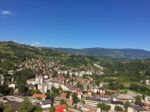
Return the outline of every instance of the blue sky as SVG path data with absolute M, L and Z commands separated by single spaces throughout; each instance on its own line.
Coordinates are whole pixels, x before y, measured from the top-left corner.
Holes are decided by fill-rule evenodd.
M 9 40 L 13 40 L 17 42 L 29 44 L 36 44 L 40 46 L 59 47 L 82 48 L 96 47 L 113 48 L 134 48 L 150 50 L 150 0 L 0 0 L 0 41 Z

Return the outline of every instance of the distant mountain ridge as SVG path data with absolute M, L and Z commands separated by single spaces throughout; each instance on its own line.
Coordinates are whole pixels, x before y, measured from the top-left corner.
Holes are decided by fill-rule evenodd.
M 81 49 L 65 48 L 51 48 L 61 52 L 70 53 L 75 54 L 88 55 L 99 57 L 104 56 L 104 57 L 119 58 L 135 59 L 141 59 L 150 58 L 150 51 L 148 51 L 140 49 L 129 49 L 131 48 L 125 49 L 111 49 L 103 48 L 96 47 L 92 48 L 85 48 Z
M 117 58 L 126 59 L 143 59 L 150 58 L 150 51 L 148 51 L 140 49 L 117 49 L 99 48 L 100 47 L 90 48 L 77 49 L 71 48 L 62 48 L 38 47 L 31 46 L 29 45 L 21 44 L 11 41 L 4 42 L 0 41 L 0 57 L 5 57 L 11 55 L 9 56 L 15 57 L 22 56 L 20 57 L 33 56 L 45 55 L 47 56 L 62 53 L 66 53 L 78 55 L 86 55 L 98 57 L 105 57 L 119 59 Z

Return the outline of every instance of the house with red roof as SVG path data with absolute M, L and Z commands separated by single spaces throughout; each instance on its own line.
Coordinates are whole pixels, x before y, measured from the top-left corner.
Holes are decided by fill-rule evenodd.
M 55 112 L 66 112 L 67 110 L 67 105 L 65 104 L 61 105 L 59 105 L 55 106 Z
M 43 94 L 34 94 L 32 97 L 36 99 L 38 99 L 45 100 L 47 97 L 47 95 Z

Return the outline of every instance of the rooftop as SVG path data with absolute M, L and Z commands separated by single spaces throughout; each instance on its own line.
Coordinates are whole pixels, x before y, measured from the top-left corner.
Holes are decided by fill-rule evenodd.
M 47 95 L 43 94 L 34 94 L 33 97 L 35 98 L 39 98 L 43 99 L 47 97 Z
M 41 102 L 43 105 L 52 104 L 52 101 L 49 99 L 45 100 L 44 100 Z

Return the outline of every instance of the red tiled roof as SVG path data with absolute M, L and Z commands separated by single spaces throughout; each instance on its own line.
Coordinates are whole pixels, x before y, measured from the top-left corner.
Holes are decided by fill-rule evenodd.
M 65 104 L 63 105 L 57 105 L 55 108 L 56 111 L 54 112 L 64 112 L 64 109 L 67 109 L 67 105 Z
M 61 105 L 58 105 L 54 108 L 59 109 L 67 109 L 67 105 L 65 104 Z
M 42 99 L 47 97 L 47 95 L 43 94 L 34 94 L 33 97 L 36 98 L 41 98 Z

